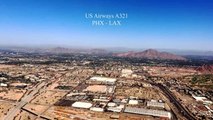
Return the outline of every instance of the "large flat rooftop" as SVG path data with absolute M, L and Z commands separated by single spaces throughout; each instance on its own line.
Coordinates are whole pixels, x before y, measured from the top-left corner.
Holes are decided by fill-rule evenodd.
M 165 117 L 170 119 L 171 117 L 171 113 L 166 111 L 158 110 L 146 109 L 142 108 L 130 107 L 126 107 L 124 111 L 124 112 L 129 113 L 139 114 L 144 115 L 148 115 L 160 117 Z
M 95 77 L 91 77 L 89 80 L 103 82 L 108 82 L 112 83 L 116 82 L 116 78 L 112 78 L 99 76 L 93 76 Z

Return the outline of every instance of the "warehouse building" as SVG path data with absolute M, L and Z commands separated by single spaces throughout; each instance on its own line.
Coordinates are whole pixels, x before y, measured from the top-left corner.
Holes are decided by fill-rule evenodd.
M 129 113 L 139 114 L 144 115 L 148 115 L 153 116 L 166 118 L 171 119 L 171 113 L 166 111 L 158 110 L 147 109 L 141 108 L 130 107 L 126 107 L 124 111 L 124 112 Z
M 138 100 L 129 100 L 129 103 L 127 104 L 136 105 L 139 103 Z
M 111 78 L 98 76 L 93 76 L 95 77 L 92 77 L 88 80 L 93 81 L 102 82 L 111 83 L 115 83 L 116 81 L 116 79 L 115 78 Z
M 92 104 L 87 102 L 76 102 L 72 104 L 72 107 L 79 108 L 90 109 L 88 108 L 92 107 Z

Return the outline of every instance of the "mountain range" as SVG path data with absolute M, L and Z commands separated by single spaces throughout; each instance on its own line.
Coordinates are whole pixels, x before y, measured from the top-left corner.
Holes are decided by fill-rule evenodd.
M 65 53 L 76 53 L 87 54 L 104 55 L 108 55 L 120 57 L 133 57 L 140 58 L 157 59 L 161 59 L 180 60 L 193 59 L 198 59 L 213 60 L 213 52 L 211 51 L 206 52 L 204 51 L 191 51 L 183 50 L 163 49 L 156 49 L 158 50 L 152 49 L 139 49 L 119 48 L 97 48 L 77 47 L 49 47 L 45 46 L 41 47 L 17 47 L 13 46 L 13 47 L 0 46 L 0 50 L 5 50 L 17 52 L 34 53 L 54 53 L 52 54 L 58 53 L 56 54 Z
M 135 58 L 139 58 L 154 59 L 161 59 L 176 60 L 185 60 L 187 59 L 181 56 L 177 55 L 176 55 L 166 52 L 160 52 L 156 50 L 152 49 L 149 49 L 141 52 L 137 52 L 131 51 L 130 52 L 118 53 L 114 54 L 114 56 L 121 57 L 126 57 Z

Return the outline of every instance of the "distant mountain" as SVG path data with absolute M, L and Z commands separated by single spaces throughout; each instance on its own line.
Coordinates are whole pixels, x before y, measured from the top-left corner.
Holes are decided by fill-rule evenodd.
M 137 52 L 129 51 L 131 52 L 120 53 L 114 54 L 114 56 L 121 57 L 133 57 L 140 58 L 155 59 L 161 59 L 176 60 L 185 60 L 187 59 L 181 56 L 175 55 L 170 53 L 164 52 L 160 52 L 156 50 L 152 49 L 149 49 L 141 52 Z
M 198 66 L 197 71 L 198 71 L 202 73 L 208 74 L 212 74 L 213 72 L 213 65 L 204 65 L 199 67 Z
M 34 53 L 56 53 L 58 54 L 69 53 L 67 54 L 72 53 L 76 53 L 87 54 L 102 55 L 108 54 L 110 53 L 106 50 L 102 49 L 94 49 L 90 48 L 92 49 L 86 48 L 67 48 L 61 47 L 45 48 L 35 48 L 19 47 L 14 47 L 10 48 L 6 48 L 0 49 L 1 50 L 8 50 L 16 52 Z
M 134 49 L 118 47 L 112 48 L 98 48 L 78 47 L 57 47 L 53 46 L 44 47 L 46 46 L 36 47 L 30 47 L 32 46 L 25 47 L 7 46 L 0 46 L 0 50 L 4 50 L 16 52 L 33 53 L 53 53 L 61 54 L 66 53 L 71 54 L 76 53 L 85 54 L 104 55 L 111 55 L 123 57 L 136 57 L 154 59 L 168 59 L 181 60 L 190 59 L 209 60 L 213 60 L 213 51 L 192 51 L 165 49 L 160 49 L 156 50 L 152 49 L 144 50 L 146 49 Z M 128 52 L 128 51 L 132 51 L 133 52 Z M 169 52 L 169 53 L 166 52 L 170 51 Z M 144 52 L 139 52 L 142 51 Z

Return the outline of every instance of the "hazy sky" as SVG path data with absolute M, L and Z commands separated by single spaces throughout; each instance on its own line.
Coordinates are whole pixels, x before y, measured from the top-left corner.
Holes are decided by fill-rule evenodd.
M 62 46 L 104 47 L 116 47 L 139 48 L 160 48 L 171 49 L 206 50 L 213 50 L 213 0 L 0 0 L 0 45 L 35 46 L 43 46 L 47 45 Z M 120 13 L 127 13 L 129 18 L 122 20 L 122 26 L 111 26 L 107 25 L 103 26 L 91 26 L 91 20 L 85 18 L 85 13 L 113 14 Z

